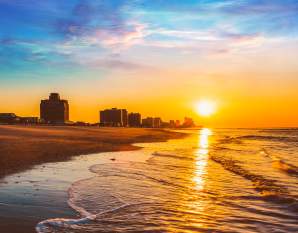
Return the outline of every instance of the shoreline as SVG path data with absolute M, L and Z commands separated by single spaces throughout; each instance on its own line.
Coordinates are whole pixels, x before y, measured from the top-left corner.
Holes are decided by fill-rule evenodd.
M 131 144 L 139 143 L 162 142 L 171 139 L 177 139 L 185 137 L 187 134 L 161 129 L 129 128 L 110 128 L 106 127 L 102 128 L 94 127 L 66 126 L 30 126 L 8 125 L 0 125 L 0 180 L 9 175 L 31 169 L 33 166 L 51 162 L 60 162 L 70 160 L 76 156 L 98 153 L 108 152 L 137 150 L 141 148 Z

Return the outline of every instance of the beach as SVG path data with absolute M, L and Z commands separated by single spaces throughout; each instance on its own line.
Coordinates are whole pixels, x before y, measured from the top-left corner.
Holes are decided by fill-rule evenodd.
M 181 133 L 170 132 L 165 130 L 136 128 L 110 128 L 88 127 L 54 126 L 16 126 L 0 125 L 0 177 L 27 169 L 35 165 L 47 162 L 63 161 L 77 155 L 89 154 L 101 152 L 134 150 L 138 148 L 131 143 L 162 141 L 183 136 Z
M 297 232 L 297 201 L 298 197 L 297 174 L 298 163 L 296 154 L 298 138 L 298 129 L 244 129 L 240 130 L 224 129 L 210 129 L 180 130 L 188 136 L 181 138 L 181 134 L 176 138 L 165 141 L 133 144 L 132 148 L 141 148 L 137 150 L 130 150 L 95 153 L 76 156 L 69 160 L 42 163 L 24 171 L 5 176 L 0 183 L 0 232 L 19 233 L 50 232 L 54 233 L 111 232 L 234 232 Z

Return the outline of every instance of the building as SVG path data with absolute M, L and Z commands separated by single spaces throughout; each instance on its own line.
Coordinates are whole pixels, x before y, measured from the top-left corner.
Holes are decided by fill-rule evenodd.
M 150 117 L 146 117 L 148 118 L 142 119 L 142 127 L 151 128 L 160 128 L 161 126 L 161 122 L 162 124 L 161 118 L 155 117 L 156 118 Z
M 126 109 L 122 109 L 112 108 L 113 109 L 108 109 L 101 111 L 100 112 L 100 124 L 104 126 L 121 127 L 126 127 L 128 124 L 128 118 L 127 111 Z
M 39 121 L 38 117 L 20 117 L 20 123 L 23 124 L 38 124 L 39 122 Z
M 40 107 L 40 115 L 41 121 L 45 123 L 56 124 L 66 123 L 69 119 L 69 105 L 67 100 L 60 99 L 60 97 L 58 93 L 51 93 L 49 97 L 49 99 L 41 100 Z
M 153 128 L 153 118 L 152 117 L 148 117 L 143 119 L 142 120 L 142 127 L 149 128 Z
M 122 125 L 123 127 L 127 127 L 128 125 L 128 113 L 126 109 L 121 109 L 122 113 Z
M 20 118 L 13 113 L 0 113 L 0 124 L 14 124 L 19 122 L 20 120 Z
M 182 127 L 186 128 L 195 127 L 195 124 L 192 118 L 185 117 L 184 120 L 183 125 L 182 123 Z
M 170 126 L 170 122 L 166 122 L 162 121 L 161 124 L 161 128 L 172 128 Z
M 170 128 L 179 128 L 180 126 L 180 121 L 178 120 L 174 121 L 176 120 L 170 120 L 169 125 Z
M 131 127 L 140 127 L 141 125 L 141 114 L 139 113 L 129 113 L 128 116 L 128 125 Z
M 160 128 L 162 123 L 162 122 L 161 118 L 157 117 L 155 118 L 153 118 L 153 128 Z
M 169 127 L 171 128 L 175 128 L 176 126 L 175 120 L 170 120 L 169 123 Z

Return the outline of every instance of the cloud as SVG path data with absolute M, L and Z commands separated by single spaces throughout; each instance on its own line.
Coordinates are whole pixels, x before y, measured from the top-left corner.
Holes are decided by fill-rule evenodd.
M 87 65 L 88 67 L 99 68 L 107 69 L 111 70 L 125 70 L 129 71 L 140 70 L 149 69 L 149 66 L 141 64 L 131 62 L 127 61 L 126 61 L 107 58 L 103 59 L 96 59 L 92 61 L 82 61 L 84 65 Z
M 228 14 L 247 15 L 273 14 L 287 14 L 298 13 L 298 2 L 294 0 L 286 0 L 282 1 L 278 0 L 263 0 L 261 1 L 252 0 L 248 1 L 240 1 L 233 4 L 227 5 L 220 8 L 221 11 Z
M 144 31 L 146 26 L 143 24 L 133 20 L 127 17 L 125 12 L 131 5 L 131 1 L 118 0 L 118 1 L 103 0 L 99 1 L 91 1 L 83 0 L 74 6 L 69 17 L 60 19 L 57 20 L 55 26 L 57 33 L 58 33 L 64 36 L 66 41 L 75 43 L 76 44 L 87 44 L 101 46 L 107 48 L 111 48 L 116 49 L 117 47 L 121 49 L 134 45 L 137 41 L 142 39 L 145 35 Z
M 146 54 L 131 54 L 141 47 L 146 47 L 147 51 L 151 49 L 156 52 L 156 57 L 163 57 L 190 53 L 199 54 L 203 57 L 210 55 L 219 54 L 223 55 L 237 51 L 244 51 L 261 46 L 273 37 L 280 38 L 282 33 L 285 39 L 289 34 L 294 35 L 298 25 L 296 15 L 298 7 L 297 1 L 289 0 L 282 1 L 272 0 L 211 1 L 179 0 L 164 1 L 138 0 L 88 0 L 66 1 L 50 0 L 40 1 L 28 0 L 30 4 L 26 4 L 20 0 L 11 1 L 5 0 L 0 0 L 0 12 L 6 12 L 0 21 L 1 25 L 0 43 L 5 51 L 0 55 L 1 61 L 8 60 L 3 54 L 10 54 L 15 53 L 16 60 L 39 64 L 46 63 L 59 65 L 74 64 L 89 67 L 101 67 L 123 69 L 147 68 L 131 60 L 146 56 Z M 116 59 L 110 56 L 114 54 L 124 55 Z M 130 57 L 130 60 L 124 57 Z

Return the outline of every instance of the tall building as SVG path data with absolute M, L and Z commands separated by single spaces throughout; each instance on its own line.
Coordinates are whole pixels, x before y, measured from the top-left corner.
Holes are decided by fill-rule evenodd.
M 127 127 L 128 125 L 128 113 L 126 109 L 121 109 L 122 113 L 122 125 L 123 127 Z
M 141 125 L 141 114 L 139 113 L 129 113 L 128 116 L 128 125 L 131 127 L 140 127 Z
M 105 126 L 122 127 L 126 127 L 128 124 L 128 120 L 127 111 L 126 109 L 122 109 L 112 108 L 113 109 L 108 109 L 101 111 L 100 112 L 100 124 Z
M 53 124 L 60 123 L 64 123 L 68 121 L 69 121 L 69 105 L 67 100 L 60 99 L 60 97 L 58 93 L 51 93 L 49 97 L 49 99 L 41 100 L 40 107 L 40 117 L 43 122 L 48 123 L 55 123 Z

